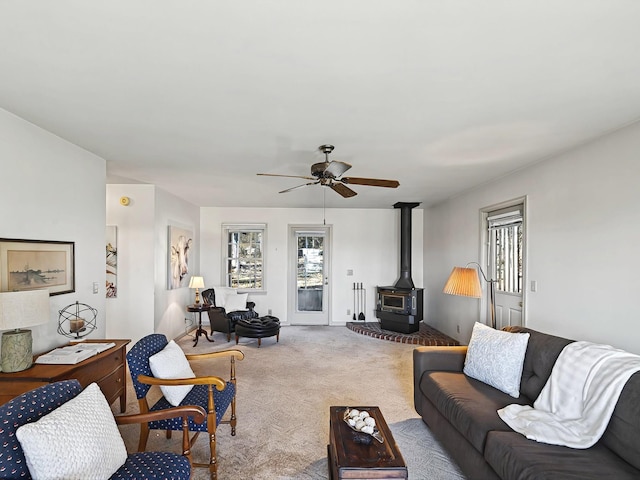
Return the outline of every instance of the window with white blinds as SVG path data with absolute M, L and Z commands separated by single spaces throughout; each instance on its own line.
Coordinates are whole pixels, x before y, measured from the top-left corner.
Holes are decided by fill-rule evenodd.
M 494 271 L 492 276 L 496 281 L 496 289 L 501 292 L 512 293 L 521 293 L 523 277 L 523 220 L 522 205 L 489 212 L 487 219 L 489 231 L 490 246 L 490 255 Z

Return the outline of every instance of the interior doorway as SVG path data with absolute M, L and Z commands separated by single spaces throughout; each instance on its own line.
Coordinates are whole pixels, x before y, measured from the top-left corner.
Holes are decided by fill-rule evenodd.
M 524 314 L 525 297 L 526 233 L 525 210 L 525 197 L 512 201 L 483 209 L 483 248 L 484 264 L 489 276 L 495 283 L 495 306 L 496 328 L 500 329 L 506 326 L 521 326 L 525 324 Z
M 331 226 L 289 226 L 289 232 L 288 319 L 292 325 L 329 325 L 330 299 L 330 282 Z

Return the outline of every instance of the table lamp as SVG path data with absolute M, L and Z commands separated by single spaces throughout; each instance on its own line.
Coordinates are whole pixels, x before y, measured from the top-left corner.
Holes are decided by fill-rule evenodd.
M 21 371 L 30 367 L 33 363 L 32 342 L 32 331 L 26 328 L 47 323 L 50 318 L 49 291 L 45 289 L 14 292 L 0 292 L 0 330 L 10 330 L 2 333 L 0 358 L 2 371 L 7 373 Z
M 199 289 L 205 287 L 203 277 L 201 276 L 192 276 L 190 280 L 189 287 L 189 288 L 193 288 L 196 290 L 195 293 L 195 304 L 199 306 L 200 300 L 200 298 Z
M 480 265 L 475 262 L 471 262 L 464 267 L 454 267 L 444 287 L 443 292 L 447 294 L 480 298 L 482 297 L 482 290 L 478 273 L 478 269 L 487 283 L 489 283 L 490 299 L 491 325 L 494 329 L 496 325 L 495 316 L 495 280 L 489 280 L 485 275 Z M 469 268 L 469 265 L 475 265 L 477 268 Z

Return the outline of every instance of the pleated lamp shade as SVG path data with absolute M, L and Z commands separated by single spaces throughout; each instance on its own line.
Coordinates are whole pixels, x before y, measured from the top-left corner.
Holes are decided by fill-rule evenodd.
M 482 297 L 482 290 L 477 270 L 474 268 L 470 268 L 454 267 L 444 287 L 443 292 L 447 294 L 480 298 Z

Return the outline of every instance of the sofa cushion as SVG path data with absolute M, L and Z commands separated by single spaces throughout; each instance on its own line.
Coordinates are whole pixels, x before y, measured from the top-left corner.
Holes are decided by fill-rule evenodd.
M 637 434 L 640 430 L 640 371 L 630 378 L 621 393 L 606 430 L 601 439 L 601 442 L 635 467 L 640 469 L 640 435 Z
M 570 479 L 598 479 L 613 478 L 617 480 L 638 479 L 638 471 L 606 447 L 600 442 L 588 449 L 573 449 L 568 447 L 546 444 L 533 441 L 515 432 L 493 431 L 488 433 L 484 455 L 486 460 L 501 478 L 508 479 L 528 480 L 551 479 L 555 480 Z
M 530 335 L 525 356 L 520 387 L 520 393 L 528 398 L 532 404 L 536 400 L 549 377 L 552 369 L 557 359 L 564 347 L 574 341 L 542 333 L 523 327 L 513 326 L 511 327 L 505 327 L 503 330 L 514 333 L 529 333 Z
M 524 358 L 529 337 L 529 333 L 513 333 L 497 330 L 477 322 L 474 325 L 465 360 L 463 372 L 467 375 L 490 385 L 515 398 L 519 397 L 519 389 L 521 381 Z
M 511 403 L 527 404 L 528 400 L 522 396 L 516 399 L 484 383 L 457 372 L 439 372 L 433 371 L 424 373 L 420 383 L 420 390 L 449 422 L 481 453 L 483 452 L 487 433 L 492 430 L 512 431 L 498 416 L 497 410 Z

